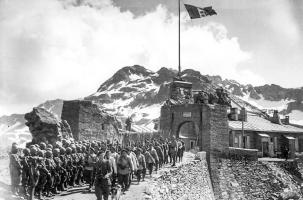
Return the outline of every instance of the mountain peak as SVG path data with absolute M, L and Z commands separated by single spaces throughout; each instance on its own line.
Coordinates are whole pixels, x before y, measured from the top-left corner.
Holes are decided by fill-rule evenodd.
M 111 85 L 116 84 L 122 81 L 128 82 L 134 79 L 137 79 L 141 77 L 146 77 L 150 76 L 154 74 L 155 73 L 151 71 L 142 66 L 138 65 L 135 65 L 131 66 L 127 66 L 122 68 L 115 73 L 111 78 L 106 81 L 99 87 L 98 92 L 101 91 L 102 91 L 106 88 L 110 87 Z

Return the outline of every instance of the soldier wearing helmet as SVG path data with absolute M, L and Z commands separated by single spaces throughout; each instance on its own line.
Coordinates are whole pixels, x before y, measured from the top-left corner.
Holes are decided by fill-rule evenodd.
M 72 169 L 71 182 L 71 186 L 74 187 L 75 185 L 76 179 L 78 175 L 78 170 L 79 172 L 78 167 L 79 159 L 77 153 L 76 146 L 74 145 L 72 145 L 72 152 L 71 156 L 72 160 Z
M 67 183 L 69 175 L 67 170 L 68 166 L 67 161 L 66 149 L 63 147 L 61 147 L 60 150 L 60 155 L 59 157 L 62 162 L 62 167 L 64 170 L 62 172 L 61 181 L 60 185 L 62 186 L 61 190 L 64 191 L 65 191 L 67 187 Z
M 78 158 L 78 162 L 77 165 L 78 171 L 76 180 L 76 184 L 78 185 L 82 185 L 83 179 L 84 163 L 84 154 L 82 152 L 82 145 L 80 144 L 76 146 L 77 152 L 76 154 Z
M 38 168 L 40 176 L 39 179 L 37 187 L 37 192 L 39 200 L 40 199 L 42 198 L 42 193 L 44 189 L 48 179 L 51 175 L 47 168 L 46 167 L 44 151 L 40 149 L 37 151 L 38 161 Z
M 52 150 L 53 149 L 53 145 L 49 144 L 47 145 L 47 149 L 51 149 Z
M 73 162 L 71 154 L 72 154 L 72 149 L 71 147 L 67 147 L 66 150 L 66 165 L 67 169 L 66 167 L 68 174 L 68 178 L 67 183 L 68 185 L 72 185 L 73 170 L 74 166 L 73 167 Z
M 56 171 L 58 176 L 55 177 L 54 185 L 55 185 L 54 187 L 59 191 L 64 191 L 64 185 L 63 187 L 62 177 L 64 177 L 64 173 L 65 169 L 63 167 L 63 163 L 60 158 L 59 155 L 60 157 L 60 149 L 56 148 L 53 151 L 53 159 L 55 163 L 56 167 Z
M 46 146 L 47 148 L 46 144 L 47 143 L 41 142 L 40 142 L 39 146 L 41 150 L 46 150 Z
M 57 194 L 58 194 L 57 188 L 56 188 L 54 184 L 55 180 L 59 176 L 56 170 L 56 165 L 53 159 L 53 155 L 51 150 L 47 150 L 45 154 L 46 160 L 45 159 L 46 168 L 50 173 L 52 175 L 47 177 L 46 190 L 46 196 L 48 197 L 52 196 L 52 193 Z
M 22 167 L 20 162 L 20 158 L 18 154 L 18 147 L 16 143 L 13 143 L 12 146 L 10 156 L 10 162 L 9 166 L 11 178 L 11 189 L 13 194 L 17 195 L 19 192 L 19 186 L 21 178 L 21 173 Z
M 23 150 L 23 157 L 21 158 L 22 172 L 22 177 L 21 181 L 23 190 L 23 195 L 26 200 L 29 196 L 28 189 L 29 191 L 30 177 L 30 165 L 29 161 L 30 153 L 30 149 L 26 148 L 24 149 Z

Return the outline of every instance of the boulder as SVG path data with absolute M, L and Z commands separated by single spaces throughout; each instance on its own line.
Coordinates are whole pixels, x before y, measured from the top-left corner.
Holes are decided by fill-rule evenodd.
M 45 142 L 49 143 L 54 144 L 59 140 L 63 139 L 63 138 L 67 139 L 71 139 L 72 137 L 72 133 L 69 125 L 65 120 L 63 121 L 59 120 L 51 113 L 43 108 L 36 107 L 29 113 L 25 114 L 25 118 L 27 122 L 25 123 L 29 128 L 30 133 L 32 134 L 33 142 L 34 143 Z

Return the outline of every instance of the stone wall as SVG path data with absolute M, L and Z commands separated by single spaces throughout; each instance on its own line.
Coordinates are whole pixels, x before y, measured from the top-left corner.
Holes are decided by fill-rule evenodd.
M 119 126 L 119 123 L 115 117 L 109 114 L 102 110 L 95 104 L 90 101 L 73 100 L 75 101 L 64 101 L 63 105 L 62 114 L 62 119 L 66 120 L 70 124 L 75 140 L 86 140 L 84 139 L 93 140 L 105 140 L 107 139 L 111 141 L 118 140 L 119 138 L 118 130 Z
M 227 112 L 227 106 L 216 105 L 211 109 L 209 122 L 210 126 L 210 153 L 221 153 L 225 154 L 228 152 L 229 142 L 229 130 Z
M 227 107 L 221 105 L 199 104 L 186 104 L 182 105 L 163 106 L 161 109 L 160 125 L 160 129 L 164 136 L 174 135 L 178 137 L 180 127 L 187 122 L 193 122 L 197 130 L 198 138 L 198 146 L 200 150 L 207 152 L 208 161 L 209 159 L 210 153 L 221 154 L 228 154 L 229 140 L 229 131 L 227 113 Z
M 278 199 L 297 199 L 302 198 L 302 193 L 300 190 L 300 181 L 296 181 L 296 178 L 286 170 L 281 167 L 281 163 L 250 161 L 244 161 L 220 158 L 213 158 L 212 179 L 214 193 L 216 199 L 225 200 L 231 199 L 236 200 L 244 199 L 249 200 Z
M 239 148 L 229 147 L 229 157 L 232 158 L 237 159 L 241 159 L 254 160 L 254 161 L 258 160 L 258 150 L 256 149 L 251 149 Z

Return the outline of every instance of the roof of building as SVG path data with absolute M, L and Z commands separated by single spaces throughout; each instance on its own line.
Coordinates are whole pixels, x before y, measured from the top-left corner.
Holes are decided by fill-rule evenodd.
M 303 128 L 296 127 L 291 125 L 279 124 L 272 123 L 272 122 L 256 114 L 252 114 L 250 112 L 247 116 L 247 120 L 244 124 L 244 130 L 248 131 L 267 132 L 287 133 L 303 133 Z M 229 128 L 233 130 L 242 130 L 242 121 L 229 121 Z
M 131 130 L 138 133 L 151 133 L 157 131 L 153 129 L 146 126 L 133 124 L 131 127 Z

